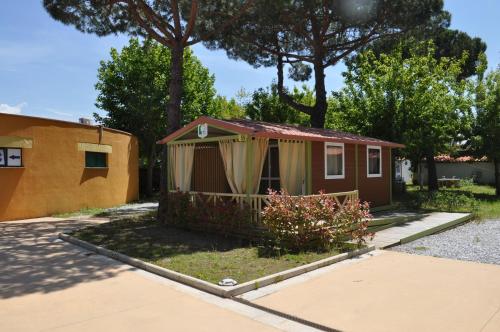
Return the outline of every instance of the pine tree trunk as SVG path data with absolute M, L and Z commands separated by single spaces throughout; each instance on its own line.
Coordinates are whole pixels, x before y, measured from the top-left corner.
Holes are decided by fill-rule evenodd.
M 150 198 L 153 194 L 153 184 L 154 170 L 156 162 L 156 144 L 154 141 L 152 145 L 150 148 L 151 149 L 149 154 L 147 167 L 146 190 L 146 196 Z
M 500 196 L 500 160 L 499 162 L 498 158 L 494 158 L 493 162 L 494 162 L 495 181 L 496 195 L 496 196 Z
M 434 191 L 438 190 L 438 183 L 436 165 L 434 157 L 434 153 L 430 152 L 431 153 L 428 153 L 426 157 L 427 161 L 428 173 L 428 190 L 430 191 Z
M 325 119 L 328 105 L 327 104 L 327 97 L 325 83 L 325 79 L 324 68 L 321 62 L 314 65 L 315 85 L 315 91 L 316 99 L 315 104 L 310 120 L 311 126 L 315 128 L 324 128 L 325 123 Z
M 419 190 L 422 191 L 424 186 L 423 185 L 423 178 L 422 163 L 422 159 L 420 159 L 418 163 L 418 176 Z
M 180 110 L 183 91 L 183 53 L 184 49 L 180 41 L 171 48 L 171 72 L 169 86 L 169 102 L 167 106 L 167 135 L 172 133 L 181 128 L 181 114 Z M 158 222 L 167 223 L 169 205 L 168 198 L 168 175 L 167 177 L 168 155 L 167 148 L 165 145 L 162 150 L 162 162 L 160 182 L 160 195 L 158 213 Z

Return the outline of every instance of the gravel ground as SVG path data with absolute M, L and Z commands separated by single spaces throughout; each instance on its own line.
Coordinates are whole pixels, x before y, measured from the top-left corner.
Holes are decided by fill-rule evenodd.
M 428 236 L 409 243 L 392 248 L 391 250 L 415 254 L 463 260 L 495 264 L 500 264 L 500 220 L 487 220 L 479 223 L 472 222 L 438 234 Z

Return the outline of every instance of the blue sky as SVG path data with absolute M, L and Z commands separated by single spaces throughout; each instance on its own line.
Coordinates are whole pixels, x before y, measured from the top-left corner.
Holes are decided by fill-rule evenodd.
M 41 5 L 41 0 L 3 0 L 0 15 L 0 111 L 17 113 L 75 121 L 82 116 L 90 117 L 96 110 L 94 104 L 97 93 L 94 89 L 99 61 L 108 58 L 110 47 L 120 48 L 128 42 L 128 36 L 110 36 L 103 38 L 81 33 L 50 18 Z M 488 45 L 487 54 L 490 68 L 496 67 L 500 61 L 500 43 L 498 15 L 500 11 L 500 0 L 445 0 L 445 8 L 452 13 L 452 27 L 482 38 Z M 216 87 L 219 94 L 232 97 L 242 88 L 249 91 L 268 85 L 275 77 L 275 68 L 262 68 L 256 69 L 240 61 L 229 60 L 223 51 L 209 51 L 200 46 L 195 46 L 194 52 L 216 77 Z M 341 74 L 343 66 L 339 65 L 327 71 L 327 91 L 339 89 L 343 84 Z

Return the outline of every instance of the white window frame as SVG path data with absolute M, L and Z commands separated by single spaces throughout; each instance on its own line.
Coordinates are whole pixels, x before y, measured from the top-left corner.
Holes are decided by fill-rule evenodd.
M 3 152 L 3 162 L 4 163 L 0 164 L 0 168 L 24 168 L 23 157 L 24 157 L 23 152 L 23 148 L 15 147 L 0 147 L 0 148 Z M 9 161 L 9 150 L 19 150 L 20 154 L 19 159 L 19 165 L 15 165 L 9 164 L 13 162 Z
M 367 165 L 366 163 L 367 171 L 367 177 L 369 178 L 382 177 L 382 147 L 380 146 L 367 145 L 366 151 L 366 155 Z M 380 173 L 374 174 L 370 174 L 369 161 L 370 163 L 369 155 L 369 151 L 370 149 L 374 149 L 379 150 L 380 153 L 379 166 Z
M 325 142 L 324 145 L 324 167 L 325 179 L 345 179 L 345 171 L 346 173 L 345 166 L 345 148 L 344 143 Z M 327 165 L 328 161 L 327 154 L 327 150 L 329 146 L 341 147 L 342 149 L 342 174 L 340 175 L 329 175 L 328 173 L 328 169 Z

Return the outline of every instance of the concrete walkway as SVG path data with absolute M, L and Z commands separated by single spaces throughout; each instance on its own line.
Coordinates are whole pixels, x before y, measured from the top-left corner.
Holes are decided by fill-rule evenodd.
M 436 212 L 425 215 L 420 219 L 405 222 L 377 232 L 372 240 L 367 243 L 369 245 L 374 245 L 378 248 L 385 248 L 413 241 L 421 237 L 429 235 L 453 226 L 462 223 L 470 217 L 470 214 L 464 213 L 457 213 Z
M 301 282 L 290 279 L 276 285 L 266 292 L 266 288 L 245 294 L 245 298 L 258 305 L 299 317 L 340 331 L 407 332 L 435 331 L 474 332 L 500 332 L 500 266 L 377 250 L 362 257 L 331 266 L 326 273 L 313 272 L 311 276 L 300 275 Z
M 36 220 L 0 223 L 0 331 L 174 331 L 307 331 L 312 329 L 308 327 L 228 299 L 222 299 L 133 268 L 102 256 L 96 255 L 57 239 L 57 233 L 95 223 L 95 220 L 64 220 L 53 218 L 45 218 Z

